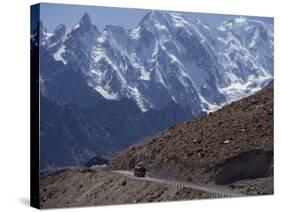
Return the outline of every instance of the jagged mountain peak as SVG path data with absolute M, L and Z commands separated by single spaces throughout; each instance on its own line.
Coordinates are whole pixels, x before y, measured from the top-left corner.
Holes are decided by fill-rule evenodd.
M 66 31 L 66 26 L 64 24 L 60 24 L 55 28 L 54 33 L 63 33 L 63 35 Z
M 92 23 L 89 13 L 85 12 L 79 22 L 80 26 L 82 25 L 87 26 L 93 25 L 92 24 Z
M 229 20 L 224 22 L 221 26 L 218 27 L 219 32 L 225 35 L 222 35 L 223 39 L 228 40 L 232 40 L 232 42 L 240 42 L 249 49 L 254 49 L 258 48 L 265 49 L 272 48 L 273 44 L 273 30 L 272 25 L 259 20 L 253 20 L 247 17 L 240 16 Z
M 245 31 L 249 31 L 253 29 L 253 28 L 263 31 L 272 29 L 272 27 L 270 24 L 266 24 L 265 22 L 257 20 L 254 20 L 244 16 L 240 16 L 228 20 L 222 23 L 218 28 L 218 30 L 222 31 L 233 30 L 237 30 L 237 29 Z
M 157 11 L 149 11 L 140 22 L 139 26 L 144 25 L 148 25 L 152 24 L 154 25 L 156 24 L 168 27 L 171 26 L 179 26 L 187 23 L 191 20 L 189 20 L 183 15 L 175 12 Z
M 158 19 L 158 20 L 162 19 L 166 19 L 167 17 L 168 15 L 169 17 L 169 13 L 168 13 L 164 11 L 152 11 L 148 12 L 148 13 L 144 19 L 145 20 L 149 20 Z
M 126 32 L 125 28 L 122 27 L 122 26 L 110 24 L 107 24 L 104 29 L 104 31 L 111 32 L 124 33 Z
M 247 18 L 243 16 L 238 16 L 240 17 L 235 17 L 233 20 L 234 23 L 238 24 L 242 24 L 248 21 L 248 19 Z
M 70 32 L 67 37 L 72 40 L 73 40 L 73 36 L 74 37 L 78 40 L 82 41 L 85 40 L 84 43 L 87 39 L 89 42 L 89 40 L 93 41 L 100 33 L 96 25 L 93 25 L 89 13 L 85 12 L 81 19 L 80 19 L 79 23 L 74 26 Z M 87 45 L 86 42 L 85 45 Z
M 89 13 L 85 12 L 79 22 L 72 28 L 71 33 L 76 33 L 78 31 L 83 33 L 84 32 L 89 32 L 93 33 L 95 32 L 99 32 L 99 31 L 96 26 L 96 25 L 93 24 L 90 16 Z
M 66 33 L 66 26 L 63 24 L 58 25 L 55 29 L 53 35 L 54 33 L 55 40 L 58 40 L 56 41 L 63 39 L 65 37 Z
M 147 13 L 140 22 L 138 26 L 139 26 L 139 28 L 143 30 L 145 29 L 151 31 L 156 31 L 161 28 L 165 28 L 169 25 L 170 25 L 169 21 L 166 16 L 166 14 L 165 12 L 155 11 L 151 11 Z
M 223 22 L 220 26 L 219 28 L 223 28 L 221 27 L 227 28 L 232 27 L 236 25 L 240 25 L 248 21 L 246 17 L 242 16 L 237 17 L 233 18 L 232 18 Z

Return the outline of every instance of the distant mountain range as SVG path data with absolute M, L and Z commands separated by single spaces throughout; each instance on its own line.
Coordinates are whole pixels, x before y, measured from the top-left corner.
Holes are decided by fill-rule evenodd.
M 59 25 L 54 32 L 48 32 L 44 27 L 42 21 L 38 26 L 38 30 L 31 36 L 33 49 L 40 47 L 40 79 L 41 101 L 49 102 L 49 107 L 43 106 L 41 121 L 45 127 L 41 127 L 42 167 L 53 165 L 80 164 L 88 160 L 91 156 L 108 154 L 121 150 L 147 136 L 152 135 L 176 123 L 193 119 L 221 107 L 226 104 L 252 94 L 261 89 L 273 79 L 273 27 L 269 24 L 258 21 L 240 17 L 227 21 L 217 28 L 210 26 L 199 21 L 188 20 L 179 13 L 153 11 L 146 14 L 137 26 L 131 30 L 127 30 L 120 26 L 107 25 L 101 33 L 86 12 L 77 25 L 68 30 L 64 25 Z M 52 152 L 48 153 L 50 144 L 60 146 L 57 150 L 57 160 L 53 160 Z M 75 118 L 69 122 L 69 129 L 66 125 L 68 117 L 62 115 L 64 110 L 68 110 Z M 61 127 L 61 132 L 56 132 L 58 137 L 52 137 L 53 133 Z M 77 129 L 82 126 L 81 132 L 77 135 Z M 64 159 L 59 153 L 67 154 Z M 76 123 L 78 127 L 72 128 Z

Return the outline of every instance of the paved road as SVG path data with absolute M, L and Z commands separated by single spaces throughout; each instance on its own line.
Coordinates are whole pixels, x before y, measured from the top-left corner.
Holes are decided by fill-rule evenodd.
M 154 182 L 164 184 L 170 186 L 180 188 L 186 188 L 203 191 L 209 193 L 213 197 L 237 197 L 246 196 L 242 194 L 231 190 L 224 187 L 223 186 L 213 185 L 196 184 L 188 182 L 182 182 L 174 180 L 170 180 L 157 178 L 147 176 L 143 178 L 141 177 L 136 177 L 134 176 L 132 171 L 119 170 L 115 170 L 114 173 L 133 179 Z

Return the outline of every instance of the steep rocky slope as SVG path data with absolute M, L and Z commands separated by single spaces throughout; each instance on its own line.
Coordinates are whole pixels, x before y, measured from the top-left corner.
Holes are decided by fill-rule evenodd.
M 268 88 L 254 95 L 233 103 L 207 116 L 190 123 L 185 123 L 173 126 L 163 133 L 153 138 L 143 145 L 137 147 L 133 147 L 119 155 L 110 162 L 112 168 L 117 169 L 132 169 L 137 161 L 143 161 L 147 167 L 147 169 L 155 175 L 197 182 L 227 184 L 241 179 L 263 177 L 272 175 L 273 169 L 272 161 L 273 159 L 273 89 Z

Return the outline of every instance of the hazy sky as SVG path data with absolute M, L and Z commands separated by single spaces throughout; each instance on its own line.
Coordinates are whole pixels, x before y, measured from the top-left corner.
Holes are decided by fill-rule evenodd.
M 139 9 L 115 8 L 109 7 L 87 6 L 81 5 L 55 4 L 42 3 L 41 6 L 40 15 L 45 27 L 49 31 L 53 31 L 57 25 L 61 24 L 65 24 L 69 28 L 70 28 L 77 24 L 85 12 L 88 12 L 91 17 L 93 24 L 97 25 L 98 29 L 101 30 L 105 27 L 106 24 L 110 24 L 119 25 L 125 27 L 126 29 L 130 29 L 138 25 L 138 24 L 144 15 L 151 10 Z M 202 13 L 198 13 L 180 12 L 188 18 L 194 20 L 199 19 L 203 22 L 216 26 L 220 25 L 224 21 L 232 18 L 236 16 L 228 15 L 222 15 Z M 273 19 L 264 17 L 250 17 L 250 19 L 262 20 L 272 24 Z

